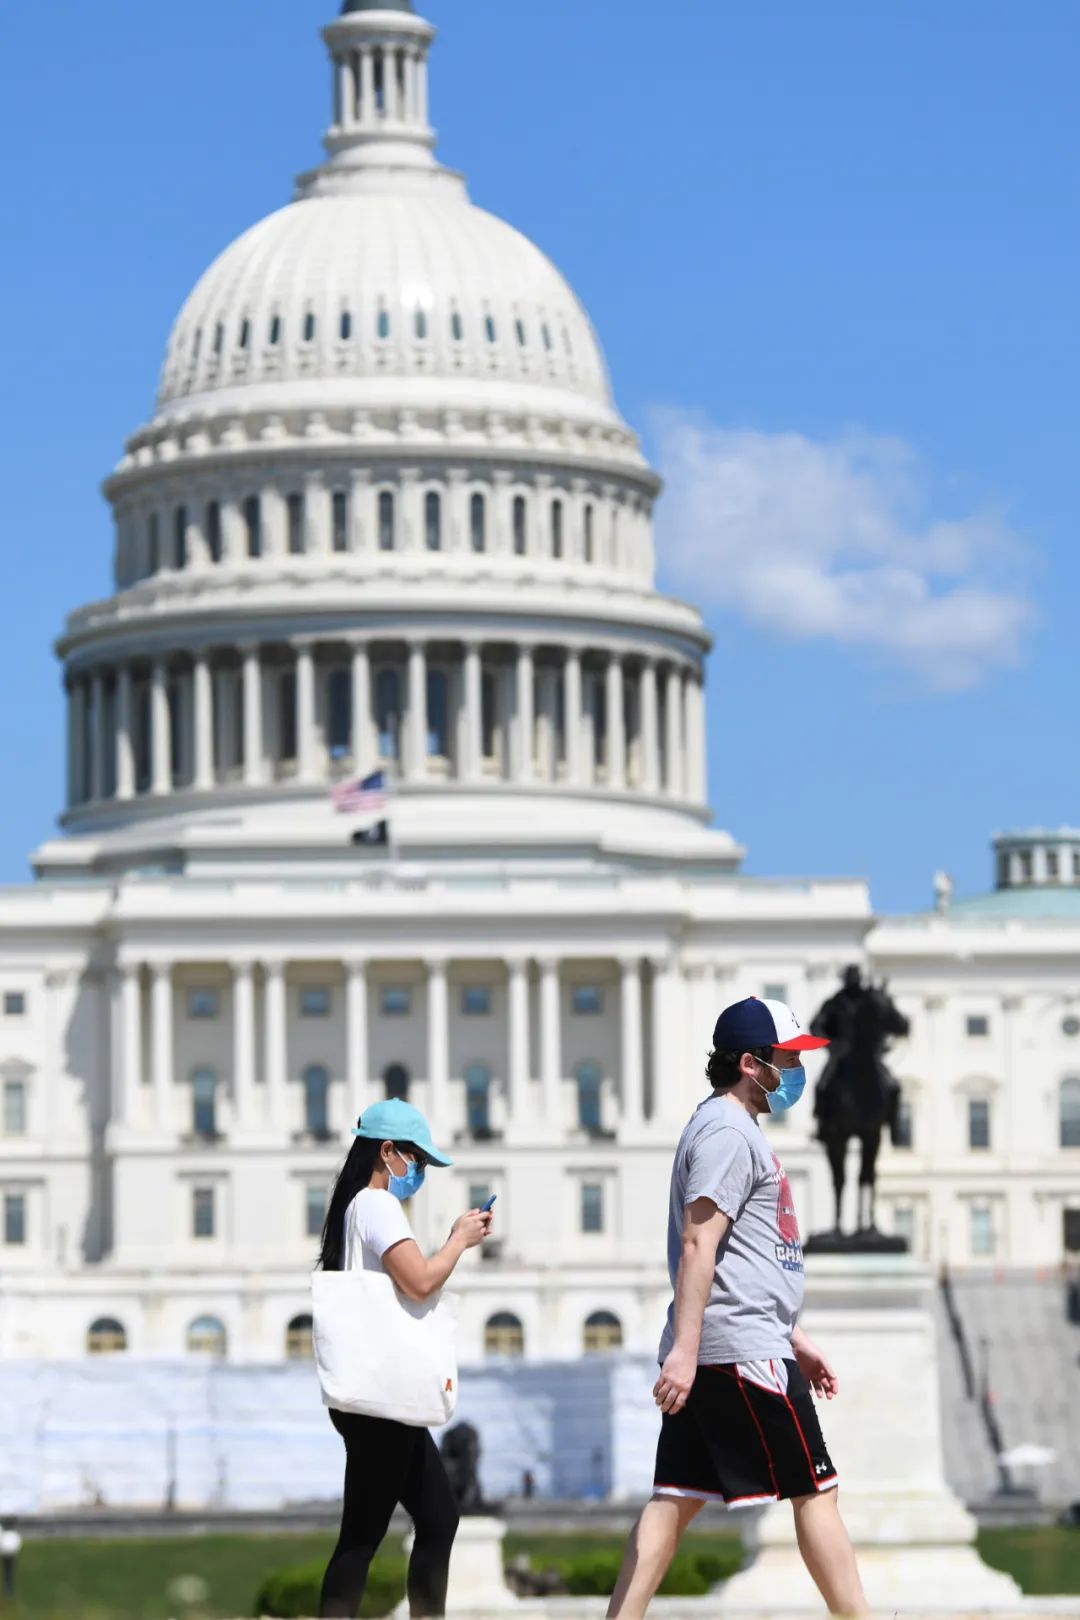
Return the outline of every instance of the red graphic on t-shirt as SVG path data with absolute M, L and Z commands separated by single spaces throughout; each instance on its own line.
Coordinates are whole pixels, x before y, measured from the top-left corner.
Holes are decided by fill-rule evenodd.
M 784 1243 L 798 1245 L 801 1241 L 800 1232 L 789 1181 L 778 1159 L 773 1154 L 773 1163 L 778 1176 L 778 1199 L 777 1220 L 780 1237 Z

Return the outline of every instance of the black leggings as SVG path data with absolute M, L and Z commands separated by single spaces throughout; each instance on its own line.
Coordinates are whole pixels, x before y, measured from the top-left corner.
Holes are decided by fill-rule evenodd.
M 330 1409 L 331 1421 L 345 1442 L 346 1464 L 342 1520 L 339 1538 L 324 1577 L 320 1607 L 321 1617 L 356 1617 L 365 1589 L 370 1562 L 387 1532 L 395 1506 L 400 1502 L 414 1521 L 415 1538 L 408 1569 L 407 1592 L 412 1616 L 444 1616 L 449 1562 L 459 1516 L 440 1453 L 429 1431 L 388 1420 Z

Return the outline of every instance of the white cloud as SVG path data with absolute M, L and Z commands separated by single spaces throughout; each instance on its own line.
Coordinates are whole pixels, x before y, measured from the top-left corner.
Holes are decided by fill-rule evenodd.
M 974 686 L 994 668 L 1017 664 L 1035 611 L 1023 579 L 1026 548 L 999 517 L 986 511 L 948 518 L 933 511 L 937 503 L 916 452 L 902 439 L 853 431 L 823 442 L 798 434 L 723 429 L 680 411 L 661 411 L 653 419 L 667 492 L 657 511 L 660 570 L 666 584 L 704 607 L 738 614 L 746 622 L 792 639 L 820 639 L 870 649 L 916 672 L 922 682 L 938 689 L 960 690 Z

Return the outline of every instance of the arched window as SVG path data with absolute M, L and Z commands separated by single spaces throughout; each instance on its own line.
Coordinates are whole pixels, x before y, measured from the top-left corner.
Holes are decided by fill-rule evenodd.
M 622 1325 L 618 1317 L 609 1311 L 600 1310 L 592 1313 L 584 1323 L 583 1348 L 585 1354 L 592 1354 L 610 1352 L 621 1348 L 623 1341 Z
M 303 493 L 295 492 L 287 496 L 288 552 L 294 555 L 304 554 L 305 546 L 305 505 Z
M 183 504 L 174 509 L 173 520 L 173 568 L 179 571 L 185 567 L 186 555 L 187 509 Z
M 404 1065 L 395 1062 L 388 1065 L 383 1072 L 383 1079 L 386 1098 L 407 1101 L 410 1085 L 410 1078 L 408 1070 Z
M 552 557 L 558 559 L 563 556 L 563 506 L 562 501 L 558 499 L 552 502 L 551 513 L 551 533 Z
M 579 1126 L 586 1131 L 599 1132 L 602 1124 L 601 1115 L 601 1070 L 595 1062 L 582 1062 L 576 1070 L 578 1116 Z
M 459 342 L 463 341 L 464 335 L 464 326 L 461 314 L 455 310 L 451 316 L 451 331 L 452 337 L 455 342 Z
M 426 548 L 430 551 L 440 551 L 442 537 L 441 526 L 441 502 L 439 494 L 433 490 L 426 493 L 424 513 Z
M 422 341 L 426 340 L 428 327 L 426 314 L 422 309 L 417 308 L 414 314 L 414 333 L 417 340 Z
M 399 751 L 400 715 L 400 684 L 398 672 L 393 669 L 382 669 L 377 673 L 375 685 L 375 713 L 380 759 L 397 759 Z
M 526 504 L 523 496 L 519 495 L 514 498 L 513 507 L 513 539 L 514 551 L 516 555 L 526 555 Z
M 587 504 L 584 513 L 584 561 L 589 564 L 594 563 L 594 509 L 591 504 Z
M 239 331 L 238 342 L 238 346 L 241 351 L 246 351 L 249 345 L 250 335 L 250 323 L 249 319 L 245 317 L 242 321 Z
M 189 1354 L 198 1354 L 210 1356 L 216 1359 L 224 1359 L 227 1348 L 227 1335 L 225 1327 L 221 1320 L 213 1316 L 207 1315 L 195 1319 L 188 1327 L 186 1337 L 186 1349 Z
M 485 317 L 485 334 L 488 342 L 493 345 L 496 341 L 497 335 L 495 320 L 490 314 Z
M 352 706 L 351 675 L 348 669 L 337 668 L 331 671 L 327 685 L 327 744 L 332 758 L 342 758 L 351 752 L 351 710 Z
M 223 346 L 224 338 L 224 328 L 222 323 L 218 322 L 215 327 L 213 346 L 213 351 L 215 355 L 220 355 Z
M 485 1325 L 484 1334 L 484 1353 L 489 1356 L 523 1357 L 525 1345 L 523 1325 L 517 1316 L 509 1312 L 498 1312 L 491 1316 Z
M 552 348 L 552 339 L 549 325 L 545 322 L 542 326 L 542 338 L 545 351 L 550 352 Z
M 290 1320 L 287 1327 L 285 1349 L 286 1358 L 291 1361 L 313 1360 L 312 1316 L 308 1314 L 300 1314 Z
M 483 494 L 478 492 L 472 495 L 470 503 L 470 527 L 471 545 L 474 552 L 483 553 L 486 549 L 486 502 Z
M 524 324 L 520 318 L 515 321 L 515 332 L 519 346 L 524 347 L 526 343 L 526 332 Z
M 395 524 L 394 497 L 392 491 L 384 490 L 379 493 L 378 504 L 378 519 L 379 549 L 383 551 L 393 551 L 395 546 Z
M 313 312 L 310 311 L 305 314 L 303 326 L 303 341 L 310 344 L 314 340 L 316 331 L 316 318 Z
M 260 499 L 256 496 L 250 496 L 245 500 L 243 511 L 246 534 L 247 554 L 250 558 L 258 558 L 262 556 L 261 511 Z
M 1062 1148 L 1080 1148 L 1080 1078 L 1068 1077 L 1062 1083 L 1060 1089 L 1059 1112 L 1059 1141 Z
M 105 1354 L 121 1352 L 127 1349 L 126 1331 L 119 1320 L 103 1316 L 93 1321 L 87 1333 L 87 1353 L 92 1354 Z
M 339 326 L 339 336 L 342 341 L 350 341 L 352 334 L 352 319 L 350 311 L 346 309 L 341 312 Z
M 305 1129 L 314 1136 L 325 1138 L 329 1133 L 328 1107 L 329 1075 L 327 1069 L 322 1064 L 314 1064 L 306 1067 L 303 1073 L 305 1124 Z
M 389 313 L 384 307 L 379 309 L 377 316 L 376 327 L 376 335 L 381 340 L 387 340 L 390 335 L 390 318 Z
M 221 509 L 218 501 L 212 501 L 207 504 L 206 511 L 206 543 L 211 562 L 220 563 L 223 555 L 222 540 Z
M 427 752 L 430 757 L 449 758 L 450 752 L 449 729 L 449 688 L 447 676 L 441 669 L 428 670 L 426 681 L 428 734 L 427 739 Z
M 280 316 L 276 314 L 271 317 L 269 332 L 269 343 L 271 347 L 280 345 L 282 334 L 282 322 Z
M 199 1067 L 192 1072 L 192 1084 L 193 1132 L 196 1136 L 209 1138 L 216 1136 L 216 1098 L 217 1078 L 215 1070 L 209 1067 Z
M 489 1138 L 491 1134 L 490 1107 L 491 1071 L 484 1063 L 472 1062 L 465 1068 L 467 1125 L 469 1132 L 476 1138 Z

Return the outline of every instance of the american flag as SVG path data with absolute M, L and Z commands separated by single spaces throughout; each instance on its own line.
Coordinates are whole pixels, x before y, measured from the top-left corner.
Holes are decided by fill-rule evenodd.
M 355 813 L 363 811 L 376 811 L 385 809 L 387 802 L 387 790 L 384 770 L 377 770 L 363 779 L 346 781 L 332 787 L 330 797 L 335 809 L 342 813 Z

